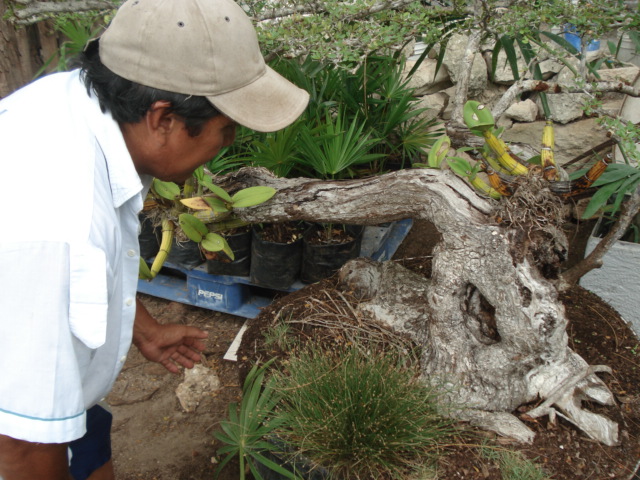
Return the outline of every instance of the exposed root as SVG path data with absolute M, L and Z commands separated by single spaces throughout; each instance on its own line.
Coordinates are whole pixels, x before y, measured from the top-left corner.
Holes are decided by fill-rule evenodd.
M 530 255 L 534 262 L 540 269 L 546 278 L 554 278 L 557 274 L 560 263 L 565 260 L 568 250 L 568 241 L 562 230 L 565 214 L 564 202 L 549 189 L 548 182 L 537 176 L 531 175 L 519 185 L 513 196 L 503 199 L 496 210 L 496 217 L 502 223 L 511 227 L 515 240 L 514 244 L 519 245 L 519 250 L 513 252 L 515 258 L 519 261 L 526 255 Z
M 549 227 L 560 229 L 564 221 L 564 205 L 561 199 L 551 192 L 546 181 L 539 177 L 532 175 L 518 187 L 513 195 L 501 201 L 496 211 L 496 215 L 502 223 L 525 232 L 529 237 L 534 230 L 546 231 Z
M 556 385 L 552 390 L 544 395 L 545 401 L 537 407 L 526 413 L 527 417 L 536 418 L 548 415 L 551 422 L 555 422 L 557 416 L 561 417 L 575 425 L 590 437 L 609 446 L 615 446 L 619 444 L 618 425 L 604 416 L 582 409 L 582 400 L 592 400 L 604 405 L 614 405 L 613 397 L 611 393 L 601 380 L 594 374 L 598 372 L 612 373 L 608 366 L 584 366 L 581 371 L 573 372 L 573 368 L 569 367 L 572 372 L 566 373 L 566 377 L 560 381 L 556 380 Z M 533 383 L 539 383 L 546 380 L 537 379 Z M 574 353 L 573 362 L 579 362 Z M 558 374 L 546 376 L 555 378 Z

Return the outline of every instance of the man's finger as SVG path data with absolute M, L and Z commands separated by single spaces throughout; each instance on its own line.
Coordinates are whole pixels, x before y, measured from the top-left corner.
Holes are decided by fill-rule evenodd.
M 204 331 L 197 327 L 191 326 L 185 326 L 186 330 L 184 337 L 191 337 L 195 339 L 203 339 L 208 337 L 208 332 Z

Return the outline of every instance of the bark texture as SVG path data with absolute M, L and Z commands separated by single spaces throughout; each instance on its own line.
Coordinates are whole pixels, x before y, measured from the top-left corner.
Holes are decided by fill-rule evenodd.
M 11 93 L 31 81 L 38 70 L 57 50 L 58 44 L 56 35 L 48 22 L 44 22 L 27 27 L 18 27 L 2 19 L 5 13 L 6 7 L 5 2 L 0 2 L 0 98 L 6 97 Z
M 602 367 L 591 367 L 568 347 L 565 312 L 553 284 L 542 276 L 528 254 L 525 243 L 515 232 L 496 223 L 492 216 L 494 205 L 474 192 L 464 181 L 447 171 L 422 169 L 400 171 L 372 178 L 339 182 L 325 182 L 306 179 L 280 179 L 261 169 L 244 169 L 228 179 L 227 188 L 235 183 L 245 186 L 261 184 L 276 187 L 279 192 L 266 204 L 244 210 L 239 216 L 251 222 L 301 220 L 373 224 L 410 217 L 430 220 L 437 228 L 443 240 L 435 247 L 431 280 L 422 278 L 391 262 L 380 264 L 362 259 L 347 264 L 341 271 L 341 279 L 369 299 L 360 306 L 377 319 L 413 336 L 423 346 L 422 369 L 425 380 L 446 385 L 458 416 L 526 442 L 533 440 L 533 432 L 510 413 L 520 405 L 537 400 L 549 400 L 530 415 L 562 415 L 595 439 L 611 446 L 618 443 L 617 425 L 605 418 L 582 409 L 581 402 L 586 399 L 605 404 L 613 404 L 613 396 L 595 373 Z

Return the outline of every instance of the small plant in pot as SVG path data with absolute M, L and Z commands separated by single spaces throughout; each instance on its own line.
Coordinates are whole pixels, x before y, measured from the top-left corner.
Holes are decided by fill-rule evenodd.
M 245 480 L 247 468 L 252 474 L 254 479 L 259 480 L 264 479 L 258 468 L 261 465 L 287 479 L 296 480 L 296 476 L 266 457 L 270 451 L 275 450 L 274 446 L 264 439 L 278 426 L 277 421 L 268 420 L 280 398 L 280 394 L 274 391 L 272 380 L 265 378 L 267 371 L 273 360 L 260 366 L 254 365 L 247 375 L 243 387 L 242 401 L 238 404 L 234 402 L 229 405 L 229 419 L 220 422 L 222 431 L 214 434 L 216 438 L 224 444 L 216 453 L 224 457 L 215 471 L 215 479 L 233 458 L 238 457 L 240 480 Z
M 201 166 L 194 174 L 193 180 L 185 183 L 182 189 L 177 184 L 154 179 L 151 192 L 158 200 L 154 210 L 156 222 L 162 224 L 162 237 L 159 250 L 150 268 L 141 258 L 140 269 L 140 278 L 151 280 L 156 276 L 169 256 L 177 234 L 187 238 L 198 252 L 223 252 L 233 260 L 234 255 L 226 240 L 217 232 L 248 225 L 233 215 L 233 209 L 248 207 L 265 202 L 275 194 L 275 188 L 260 186 L 245 188 L 230 196 L 224 189 L 216 186 Z M 205 186 L 211 193 L 203 195 Z
M 301 280 L 306 283 L 313 283 L 330 276 L 349 260 L 359 256 L 365 226 L 357 225 L 323 224 L 313 224 L 305 233 L 303 243 L 303 250 L 301 272 Z
M 278 290 L 287 290 L 299 279 L 302 256 L 302 242 L 306 224 L 302 222 L 285 222 L 281 223 L 259 224 L 253 226 L 252 231 L 250 276 L 251 282 L 257 285 Z
M 348 124 L 344 109 L 339 109 L 333 117 L 329 111 L 325 112 L 324 122 L 320 123 L 315 129 L 303 129 L 300 134 L 301 168 L 307 168 L 309 176 L 327 180 L 343 179 L 354 174 L 353 166 L 367 164 L 385 155 L 371 152 L 372 147 L 380 141 L 365 130 L 365 122 L 359 121 L 357 117 Z M 331 275 L 348 260 L 359 256 L 363 227 L 329 223 L 313 225 L 306 233 L 303 242 L 303 257 L 301 271 L 301 279 L 308 283 L 316 282 Z
M 233 253 L 233 256 L 228 255 L 225 251 L 213 252 L 205 251 L 204 254 L 206 258 L 207 273 L 217 275 L 244 276 L 249 276 L 250 272 L 252 230 L 250 225 L 247 225 L 229 230 L 221 234 L 224 239 Z

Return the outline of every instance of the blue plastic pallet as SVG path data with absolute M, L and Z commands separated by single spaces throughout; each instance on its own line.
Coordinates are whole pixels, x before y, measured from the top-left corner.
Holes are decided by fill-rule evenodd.
M 249 277 L 216 275 L 207 273 L 205 264 L 190 270 L 166 263 L 160 273 L 152 281 L 138 280 L 138 292 L 211 310 L 228 313 L 247 318 L 255 318 L 263 307 L 269 306 L 276 292 L 252 284 Z M 411 219 L 406 219 L 383 226 L 369 226 L 365 228 L 360 255 L 379 261 L 389 260 L 407 235 L 413 223 Z M 298 281 L 284 291 L 291 292 L 298 290 L 307 284 Z

